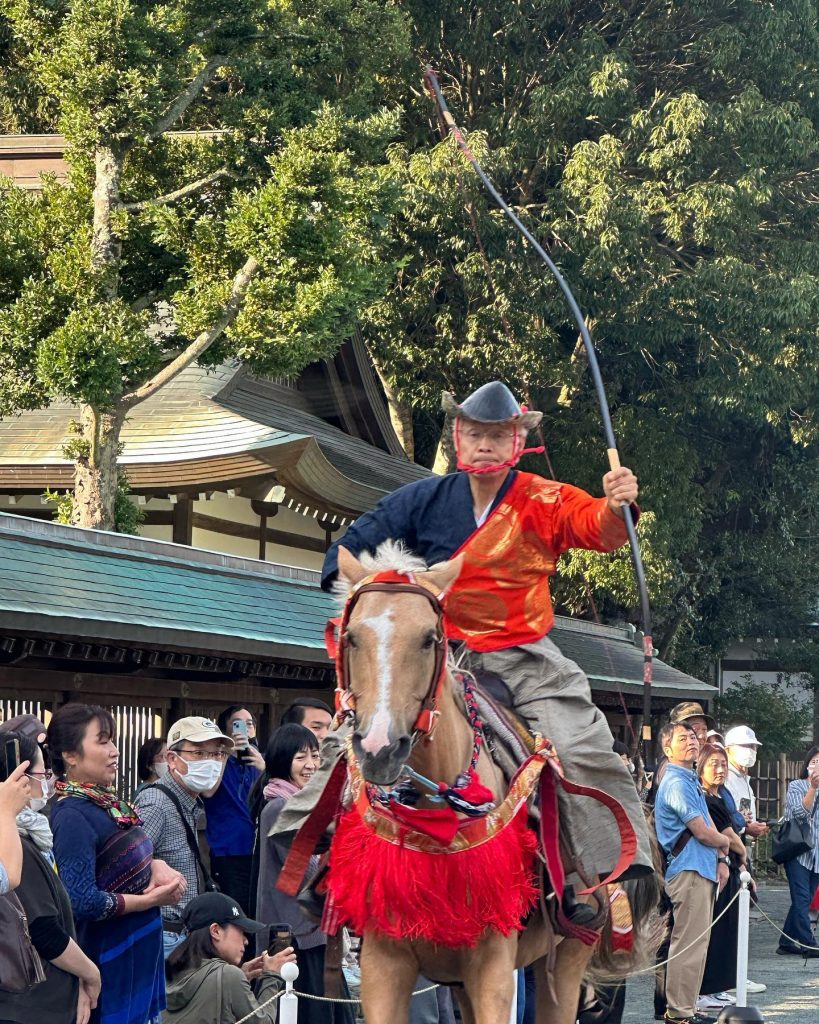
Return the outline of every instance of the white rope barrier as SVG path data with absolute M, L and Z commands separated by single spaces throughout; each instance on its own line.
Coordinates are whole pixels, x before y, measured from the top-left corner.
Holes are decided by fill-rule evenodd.
M 352 999 L 332 998 L 298 991 L 298 997 L 323 1002 L 349 1004 L 360 1004 L 361 999 Z M 427 987 L 412 992 L 411 997 L 430 992 L 435 990 L 441 986 L 437 984 L 434 984 Z
M 755 908 L 768 923 L 782 936 L 790 941 L 794 945 L 801 948 L 805 945 L 802 941 L 791 936 L 787 933 L 775 923 L 757 903 Z
M 262 1010 L 273 1003 L 284 995 L 284 990 L 280 990 L 271 997 L 257 1007 L 257 1009 L 248 1014 L 239 1020 L 234 1023 L 236 1024 L 244 1024 L 256 1017 L 260 1010 Z
M 740 892 L 738 891 L 716 918 L 713 919 L 705 930 L 685 947 L 670 956 L 664 961 L 630 973 L 623 978 L 627 978 L 655 972 L 686 952 L 692 948 L 711 931 L 714 926 L 728 911 L 731 907 L 739 898 Z
M 360 1005 L 361 999 L 348 999 L 319 996 L 294 989 L 292 983 L 298 975 L 298 973 L 291 979 L 285 977 L 286 968 L 296 966 L 291 964 L 284 964 L 282 970 L 282 976 L 285 980 L 286 988 L 278 992 L 261 1004 L 253 1011 L 233 1024 L 246 1024 L 257 1016 L 259 1012 L 285 996 L 291 993 L 295 1001 L 302 998 L 321 1002 L 343 1004 Z M 411 997 L 427 993 L 435 990 L 440 987 L 437 983 L 412 992 Z M 278 1024 L 286 1024 L 284 1017 Z

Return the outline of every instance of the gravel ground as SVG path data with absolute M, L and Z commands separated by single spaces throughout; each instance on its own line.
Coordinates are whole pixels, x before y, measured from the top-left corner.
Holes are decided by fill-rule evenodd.
M 779 956 L 775 952 L 779 936 L 773 926 L 760 915 L 752 910 L 748 976 L 753 980 L 768 985 L 765 993 L 749 996 L 748 1003 L 760 1009 L 766 1024 L 819 1024 L 819 961 Z M 627 985 L 626 1009 L 623 1018 L 624 1024 L 650 1024 L 653 1020 L 653 977 L 630 978 Z M 761 885 L 759 891 L 760 908 L 781 927 L 790 905 L 787 887 L 771 884 Z

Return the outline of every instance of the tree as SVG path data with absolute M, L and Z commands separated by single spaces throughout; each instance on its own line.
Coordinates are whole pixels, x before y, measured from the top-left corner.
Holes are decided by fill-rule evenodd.
M 724 731 L 736 724 L 750 724 L 762 746 L 761 750 L 766 758 L 776 758 L 780 753 L 790 754 L 801 748 L 811 729 L 813 718 L 812 700 L 807 704 L 785 690 L 781 680 L 774 683 L 757 683 L 748 676 L 741 682 L 731 687 L 714 701 L 717 715 Z
M 815 230 L 819 176 L 819 45 L 814 6 L 804 0 L 622 4 L 618 2 L 459 3 L 410 3 L 417 50 L 437 67 L 454 112 L 477 154 L 506 198 L 567 273 L 596 340 L 624 458 L 641 476 L 644 505 L 656 515 L 647 522 L 658 648 L 701 674 L 733 636 L 755 630 L 800 635 L 815 598 L 819 553 L 815 540 L 819 339 L 819 246 Z M 418 92 L 408 114 L 403 138 L 389 150 L 391 171 L 407 197 L 397 224 L 396 250 L 405 260 L 390 291 L 365 313 L 364 333 L 400 405 L 416 408 L 416 439 L 426 451 L 442 388 L 462 393 L 495 376 L 504 377 L 546 411 L 545 433 L 557 475 L 596 490 L 604 468 L 598 410 L 575 325 L 555 284 L 486 197 L 450 142 L 434 145 L 435 122 L 431 103 Z M 579 578 L 580 562 L 603 613 L 636 615 L 626 571 L 612 576 L 613 560 L 595 557 L 567 562 L 555 588 L 563 609 L 588 613 L 589 597 Z
M 263 373 L 288 374 L 328 354 L 351 332 L 363 307 L 382 291 L 393 271 L 384 247 L 397 190 L 385 173 L 384 148 L 397 129 L 396 115 L 384 107 L 408 51 L 403 19 L 394 4 L 371 0 L 324 0 L 320 3 L 207 0 L 194 4 L 176 0 L 160 5 L 138 0 L 8 0 L 0 27 L 5 98 L 0 103 L 0 127 L 7 131 L 61 131 L 67 139 L 68 182 L 45 180 L 40 193 L 22 193 L 6 181 L 0 191 L 0 414 L 42 406 L 59 394 L 79 407 L 75 437 L 66 449 L 76 466 L 72 521 L 83 526 L 113 528 L 118 487 L 116 463 L 123 423 L 134 409 L 195 360 L 209 365 L 236 356 Z

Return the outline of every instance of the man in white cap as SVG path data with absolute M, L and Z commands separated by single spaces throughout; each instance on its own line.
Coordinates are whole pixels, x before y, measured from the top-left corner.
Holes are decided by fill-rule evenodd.
M 637 501 L 638 485 L 635 475 L 624 466 L 602 477 L 603 497 L 595 497 L 578 488 L 514 468 L 526 450 L 526 434 L 540 423 L 542 413 L 522 407 L 504 383 L 495 380 L 481 387 L 460 404 L 446 393 L 442 406 L 452 417 L 458 472 L 419 480 L 385 497 L 372 512 L 362 515 L 326 553 L 321 586 L 330 590 L 338 572 L 339 545 L 356 555 L 374 551 L 386 540 L 400 540 L 430 566 L 462 554 L 463 568 L 448 592 L 445 612 L 447 637 L 464 645 L 467 668 L 501 675 L 510 689 L 514 706 L 530 727 L 553 740 L 568 778 L 579 783 L 609 792 L 625 807 L 639 839 L 629 878 L 652 873 L 652 862 L 645 822 L 631 777 L 612 747 L 612 736 L 603 714 L 594 704 L 586 676 L 547 638 L 554 621 L 549 582 L 561 553 L 573 547 L 613 552 L 627 541 L 623 507 Z M 576 857 L 589 878 L 602 877 L 614 869 L 620 850 L 620 834 L 608 811 L 591 808 L 588 800 L 560 793 L 561 815 Z M 283 834 L 298 828 L 335 760 L 331 733 L 322 750 L 322 771 L 310 786 L 289 800 L 275 828 Z
M 725 734 L 725 745 L 727 753 L 729 770 L 725 785 L 731 794 L 738 810 L 745 820 L 745 827 L 742 837 L 747 849 L 749 871 L 752 867 L 751 840 L 764 835 L 768 832 L 768 826 L 763 822 L 756 821 L 756 798 L 750 782 L 749 771 L 756 762 L 758 749 L 761 745 L 752 729 L 744 724 L 730 728 Z M 766 986 L 748 979 L 747 988 L 750 993 L 765 992 Z
M 725 743 L 729 764 L 729 774 L 725 784 L 733 796 L 737 807 L 746 819 L 745 835 L 751 839 L 767 834 L 768 829 L 767 825 L 756 820 L 756 799 L 749 778 L 749 770 L 756 762 L 758 749 L 761 745 L 752 729 L 744 724 L 732 728 L 725 733 Z
M 211 888 L 212 882 L 201 858 L 198 841 L 199 819 L 205 811 L 201 797 L 212 795 L 220 784 L 226 760 L 235 742 L 223 734 L 213 720 L 198 716 L 190 716 L 173 723 L 167 735 L 167 754 L 168 772 L 161 781 L 143 788 L 135 800 L 144 828 L 154 845 L 154 855 L 184 875 L 188 887 L 178 904 L 162 908 L 164 944 L 166 956 L 184 939 L 182 913 L 187 903 Z

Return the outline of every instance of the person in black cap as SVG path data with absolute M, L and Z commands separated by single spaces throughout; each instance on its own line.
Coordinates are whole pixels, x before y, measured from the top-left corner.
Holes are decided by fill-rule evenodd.
M 261 1008 L 282 986 L 280 971 L 283 965 L 296 960 L 293 948 L 289 947 L 273 956 L 264 953 L 246 963 L 242 962 L 249 935 L 265 931 L 269 926 L 246 916 L 237 902 L 223 893 L 211 892 L 197 897 L 185 907 L 182 915 L 187 937 L 169 956 L 166 962 L 167 1008 L 162 1017 L 163 1024 L 231 1024 L 251 1013 L 260 1024 L 275 1024 L 277 1013 L 275 1002 Z M 256 981 L 255 990 L 250 985 Z
M 623 506 L 635 502 L 639 488 L 634 474 L 625 466 L 602 476 L 604 497 L 596 498 L 576 487 L 515 469 L 525 451 L 527 432 L 538 425 L 543 414 L 523 408 L 503 382 L 493 381 L 482 386 L 459 406 L 450 394 L 444 394 L 443 409 L 452 416 L 458 472 L 418 480 L 385 497 L 372 511 L 361 516 L 326 553 L 321 586 L 331 590 L 338 573 L 338 554 L 341 544 L 354 555 L 374 552 L 386 540 L 400 540 L 429 566 L 463 554 L 463 568 L 448 593 L 445 611 L 447 636 L 463 645 L 464 666 L 476 672 L 490 672 L 502 677 L 510 688 L 514 707 L 530 728 L 553 740 L 567 776 L 575 782 L 609 792 L 625 807 L 638 834 L 638 847 L 629 877 L 649 874 L 653 870 L 647 829 L 631 777 L 612 747 L 612 736 L 603 714 L 594 706 L 587 677 L 547 636 L 554 620 L 549 581 L 561 553 L 573 547 L 612 552 L 627 541 Z M 620 835 L 608 810 L 560 792 L 561 814 L 577 860 L 587 877 L 605 876 L 616 866 L 620 850 Z M 309 812 L 342 749 L 342 730 L 330 733 L 322 749 L 322 765 L 313 783 L 288 802 L 276 826 L 276 834 L 294 833 Z

